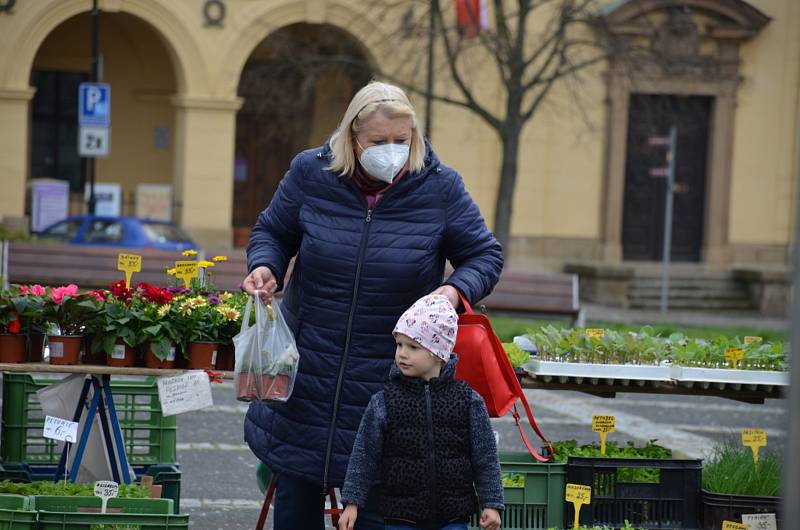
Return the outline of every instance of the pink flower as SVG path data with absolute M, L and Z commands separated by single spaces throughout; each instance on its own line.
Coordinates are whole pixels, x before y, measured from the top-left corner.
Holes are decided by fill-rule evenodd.
M 19 291 L 21 295 L 25 295 L 29 294 L 30 289 L 28 286 L 22 285 L 19 287 Z
M 69 284 L 68 286 L 62 287 L 54 288 L 51 293 L 51 300 L 58 305 L 62 304 L 64 296 L 73 297 L 77 296 L 78 287 L 74 284 Z
M 34 295 L 35 296 L 44 296 L 46 293 L 46 289 L 40 285 L 39 284 L 35 284 L 30 287 L 30 294 Z

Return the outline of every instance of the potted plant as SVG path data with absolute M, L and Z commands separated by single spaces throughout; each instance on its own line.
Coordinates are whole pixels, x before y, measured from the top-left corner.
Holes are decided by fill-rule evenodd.
M 47 289 L 38 284 L 18 286 L 21 298 L 20 311 L 22 326 L 22 332 L 26 338 L 26 351 L 27 359 L 31 362 L 40 362 L 42 358 L 45 337 L 49 328 L 44 313 L 44 307 L 48 296 Z
M 16 286 L 11 286 L 0 293 L 0 362 L 19 363 L 26 361 L 26 345 L 25 336 L 22 332 L 21 311 L 21 300 L 19 290 Z
M 217 359 L 216 369 L 231 371 L 234 369 L 235 359 L 235 355 L 233 343 L 233 337 L 239 333 L 241 329 L 242 317 L 247 299 L 248 295 L 242 292 L 236 293 L 225 292 L 218 295 L 222 303 L 216 310 L 222 314 L 225 319 L 219 330 L 219 336 L 220 348 Z
M 161 368 L 168 369 L 174 367 L 176 347 L 180 339 L 179 332 L 175 325 L 174 309 L 172 303 L 174 296 L 169 290 L 144 283 L 137 285 L 138 296 L 135 301 L 139 311 L 139 321 L 140 339 L 144 346 L 145 365 L 149 368 Z
M 217 296 L 206 292 L 202 292 L 192 296 L 188 294 L 176 297 L 176 326 L 180 333 L 183 356 L 188 360 L 188 369 L 214 369 L 219 347 L 219 330 L 226 318 L 216 308 L 221 302 Z
M 94 318 L 91 326 L 92 330 L 91 350 L 95 352 L 102 351 L 107 357 L 106 361 L 109 366 L 126 367 L 136 366 L 136 355 L 135 348 L 138 343 L 137 327 L 139 322 L 139 314 L 126 302 L 122 301 L 110 296 L 103 304 Z
M 57 328 L 58 334 L 48 334 L 48 341 L 50 349 L 50 364 L 78 364 L 80 356 L 81 347 L 86 324 L 98 311 L 98 301 L 95 294 L 79 293 L 77 285 L 71 285 L 54 288 L 50 291 L 49 296 L 44 305 L 43 310 L 46 320 Z
M 297 365 L 299 358 L 298 352 L 294 348 L 284 352 L 281 356 L 270 363 L 266 363 L 262 372 L 260 394 L 261 400 L 268 401 L 285 401 L 288 399 L 292 389 L 293 377 L 297 369 Z

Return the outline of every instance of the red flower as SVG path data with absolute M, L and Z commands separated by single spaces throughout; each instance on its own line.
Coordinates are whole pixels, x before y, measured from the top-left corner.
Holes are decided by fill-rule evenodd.
M 7 329 L 9 333 L 16 334 L 21 331 L 21 324 L 18 313 L 15 309 L 13 312 L 15 317 L 15 319 L 8 324 Z
M 130 301 L 132 297 L 132 291 L 128 289 L 124 280 L 119 281 L 114 283 L 109 286 L 109 289 L 113 296 L 120 300 L 125 301 Z
M 142 297 L 151 302 L 161 305 L 171 302 L 173 298 L 173 293 L 145 282 L 140 282 L 136 288 L 140 292 Z

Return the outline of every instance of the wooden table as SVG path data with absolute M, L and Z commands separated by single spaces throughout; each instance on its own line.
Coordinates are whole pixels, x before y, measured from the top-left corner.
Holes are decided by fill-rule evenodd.
M 189 370 L 182 369 L 156 369 L 140 367 L 116 367 L 101 365 L 77 364 L 79 365 L 52 365 L 48 363 L 0 363 L 0 371 L 17 372 L 58 373 L 72 374 L 75 373 L 101 375 L 125 375 L 148 376 L 170 376 L 179 375 Z M 233 379 L 234 371 L 222 371 L 215 373 L 219 373 L 223 379 Z

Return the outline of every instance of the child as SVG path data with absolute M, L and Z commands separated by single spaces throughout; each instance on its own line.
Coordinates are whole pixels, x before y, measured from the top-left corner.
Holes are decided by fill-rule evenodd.
M 428 295 L 419 300 L 401 316 L 393 332 L 397 346 L 389 381 L 382 391 L 373 396 L 363 416 L 351 455 L 342 492 L 342 501 L 346 507 L 339 521 L 339 530 L 353 530 L 359 507 L 364 507 L 371 488 L 379 495 L 381 512 L 388 530 L 466 530 L 469 519 L 481 507 L 480 525 L 484 530 L 500 529 L 500 511 L 505 508 L 496 443 L 483 399 L 465 383 L 453 378 L 458 357 L 451 355 L 457 332 L 457 315 L 448 299 L 441 295 Z

